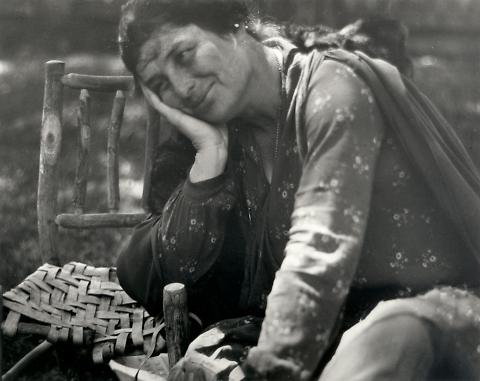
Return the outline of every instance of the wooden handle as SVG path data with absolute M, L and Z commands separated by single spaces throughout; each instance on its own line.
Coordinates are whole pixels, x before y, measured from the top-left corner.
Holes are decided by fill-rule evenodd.
M 186 288 L 182 283 L 172 283 L 164 287 L 163 294 L 163 307 L 165 320 L 166 336 L 166 340 L 170 367 L 173 367 L 181 358 L 187 349 L 189 334 L 189 325 Z

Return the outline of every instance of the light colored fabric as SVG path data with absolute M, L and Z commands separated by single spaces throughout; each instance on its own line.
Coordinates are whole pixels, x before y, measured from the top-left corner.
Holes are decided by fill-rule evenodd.
M 426 380 L 480 380 L 480 299 L 472 293 L 450 287 L 437 289 L 417 297 L 386 301 L 381 303 L 363 320 L 345 332 L 334 355 L 321 374 L 320 381 L 374 381 L 387 380 L 391 381 Z
M 261 324 L 261 319 L 250 316 L 240 318 L 225 320 L 218 323 L 210 327 L 190 344 L 184 357 L 172 368 L 168 380 L 171 381 L 188 381 L 192 380 L 199 381 L 203 380 L 208 381 L 241 381 L 245 380 L 245 375 L 241 367 L 250 347 L 256 344 L 260 330 Z
M 335 354 L 324 370 L 319 381 L 402 381 L 425 380 L 434 361 L 434 348 L 431 341 L 429 323 L 408 314 L 399 314 L 375 320 L 369 317 L 345 332 Z

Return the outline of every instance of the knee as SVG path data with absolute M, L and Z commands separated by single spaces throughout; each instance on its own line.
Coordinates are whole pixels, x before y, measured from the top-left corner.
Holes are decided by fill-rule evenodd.
M 434 361 L 434 348 L 432 344 L 429 323 L 412 312 L 410 304 L 404 300 L 392 300 L 392 301 L 380 303 L 366 318 L 345 332 L 333 357 L 322 374 L 321 381 L 344 380 L 350 379 L 361 380 L 401 380 L 420 379 L 429 372 Z
M 430 322 L 415 312 L 416 305 L 408 299 L 399 299 L 379 303 L 364 320 L 354 326 L 344 334 L 345 341 L 380 341 L 387 345 L 416 348 L 414 347 L 430 347 L 434 328 Z
M 372 319 L 369 329 L 370 328 L 377 339 L 389 342 L 392 346 L 415 348 L 425 347 L 430 349 L 431 345 L 431 328 L 429 323 L 423 319 L 411 314 L 404 313 L 391 314 L 387 313 L 380 318 Z
M 402 317 L 406 319 L 399 319 L 402 320 L 412 320 L 407 318 L 413 318 L 420 319 L 418 312 L 418 308 L 417 301 L 413 298 L 407 298 L 403 299 L 394 299 L 380 302 L 368 315 L 367 318 L 371 322 L 384 320 L 394 318 L 398 318 Z

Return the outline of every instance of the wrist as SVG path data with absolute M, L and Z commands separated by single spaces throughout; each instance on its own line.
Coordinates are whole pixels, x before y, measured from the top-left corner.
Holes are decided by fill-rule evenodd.
M 249 352 L 246 360 L 242 366 L 247 379 L 258 380 L 274 380 L 279 381 L 306 380 L 307 378 L 303 377 L 300 367 L 292 361 L 287 359 L 282 359 L 275 354 L 267 350 L 263 350 L 257 347 L 252 347 Z
M 189 176 L 190 182 L 195 183 L 207 180 L 218 176 L 224 172 L 227 160 L 228 154 L 227 148 L 222 144 L 211 146 L 198 150 L 195 156 L 195 160 L 190 170 Z

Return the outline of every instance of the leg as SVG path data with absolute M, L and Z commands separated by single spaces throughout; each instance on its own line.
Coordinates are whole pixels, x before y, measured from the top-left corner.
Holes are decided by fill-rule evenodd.
M 370 381 L 381 380 L 395 381 L 424 380 L 430 372 L 439 348 L 432 338 L 439 334 L 430 322 L 412 312 L 410 306 L 399 300 L 379 304 L 370 314 L 367 318 L 350 329 L 343 335 L 335 354 L 324 370 L 319 381 L 348 380 L 354 381 L 366 380 Z
M 320 377 L 320 381 L 345 380 L 416 380 L 429 379 L 440 380 L 444 379 L 455 380 L 480 379 L 480 299 L 472 293 L 450 287 L 444 287 L 430 291 L 424 295 L 406 299 L 398 299 L 380 303 L 364 320 L 353 327 L 344 334 L 333 358 L 327 365 Z M 444 373 L 447 369 L 450 372 L 448 376 Z

